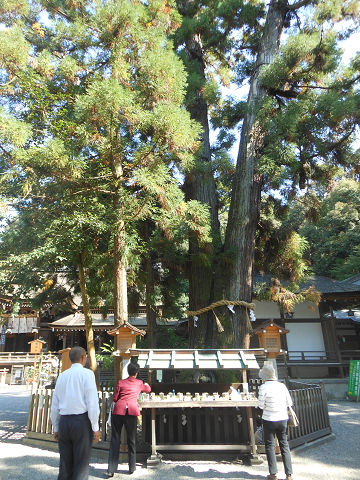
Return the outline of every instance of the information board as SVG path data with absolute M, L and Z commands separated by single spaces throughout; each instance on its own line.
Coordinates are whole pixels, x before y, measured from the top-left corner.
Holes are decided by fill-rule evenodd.
M 30 342 L 27 343 L 30 343 L 30 353 L 34 354 L 38 354 L 41 353 L 43 346 L 44 341 L 43 343 L 41 340 L 34 340 Z
M 359 401 L 360 391 L 360 360 L 350 360 L 349 371 L 348 391 L 347 394 L 349 398 L 354 400 Z

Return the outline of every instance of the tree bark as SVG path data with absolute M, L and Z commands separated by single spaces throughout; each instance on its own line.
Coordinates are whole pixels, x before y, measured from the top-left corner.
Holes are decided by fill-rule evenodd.
M 147 334 L 149 335 L 150 343 L 150 348 L 156 348 L 157 344 L 157 307 L 155 302 L 154 293 L 155 280 L 154 269 L 154 261 L 152 253 L 150 247 L 146 261 L 146 283 L 145 287 L 146 293 L 146 309 L 147 325 L 148 329 Z M 150 239 L 151 226 L 147 220 L 145 227 L 145 232 L 147 243 Z
M 123 219 L 123 206 L 120 193 L 122 183 L 123 171 L 122 160 L 116 156 L 112 156 L 112 168 L 115 186 L 115 193 L 113 203 L 115 221 L 114 230 L 114 251 L 113 255 L 114 261 L 114 328 L 119 327 L 128 321 L 128 301 L 127 278 L 127 264 L 125 252 L 126 242 L 126 236 L 125 225 Z M 114 350 L 119 354 L 114 356 L 114 380 L 115 386 L 122 377 L 122 369 L 121 358 L 119 357 L 120 349 L 119 335 L 115 335 L 114 344 Z
M 256 118 L 260 107 L 266 95 L 266 91 L 262 86 L 259 78 L 260 68 L 272 62 L 279 50 L 280 39 L 284 26 L 286 11 L 286 4 L 273 0 L 270 3 L 255 65 L 253 74 L 250 81 L 250 88 L 248 96 L 248 111 L 244 119 L 242 128 L 238 155 L 225 240 L 225 250 L 230 257 L 225 290 L 229 300 L 242 300 L 251 302 L 252 296 L 252 280 L 254 256 L 255 236 L 259 215 L 259 206 L 262 182 L 261 176 L 257 172 L 257 162 L 262 152 L 265 133 Z M 229 314 L 233 324 L 234 347 L 248 348 L 251 330 L 251 326 L 245 307 L 235 307 L 235 314 Z
M 128 321 L 128 309 L 127 286 L 127 277 L 125 253 L 125 244 L 126 240 L 125 227 L 122 217 L 122 211 L 119 200 L 115 199 L 115 211 L 119 215 L 115 226 L 114 239 L 114 328 L 119 327 Z M 122 377 L 122 367 L 120 357 L 117 355 L 114 356 L 114 379 L 115 385 Z M 119 335 L 115 335 L 114 344 L 115 353 L 116 352 L 120 353 L 120 348 Z
M 199 90 L 196 101 L 188 107 L 191 117 L 197 121 L 202 126 L 201 143 L 201 149 L 197 159 L 197 166 L 190 172 L 186 174 L 184 187 L 187 201 L 193 199 L 209 206 L 211 222 L 212 243 L 201 248 L 195 235 L 189 237 L 189 254 L 190 258 L 188 275 L 189 283 L 189 310 L 197 310 L 212 303 L 214 298 L 213 280 L 214 274 L 214 254 L 220 243 L 220 227 L 218 217 L 218 205 L 215 182 L 212 170 L 209 133 L 208 110 L 207 104 Z M 190 347 L 211 346 L 214 342 L 214 321 L 212 315 L 200 315 L 198 322 L 198 326 L 194 329 L 194 321 L 190 318 L 189 341 Z M 202 76 L 205 82 L 205 64 L 202 51 L 200 35 L 196 35 L 186 43 L 187 54 L 190 60 L 197 63 Z M 210 261 L 203 261 L 206 256 Z
M 96 356 L 94 340 L 94 334 L 92 324 L 92 320 L 87 291 L 86 285 L 85 274 L 85 270 L 84 265 L 83 256 L 82 254 L 78 265 L 80 286 L 83 308 L 84 315 L 85 319 L 85 328 L 87 347 L 90 368 L 94 373 L 96 381 L 97 387 L 99 387 L 99 380 L 98 376 Z

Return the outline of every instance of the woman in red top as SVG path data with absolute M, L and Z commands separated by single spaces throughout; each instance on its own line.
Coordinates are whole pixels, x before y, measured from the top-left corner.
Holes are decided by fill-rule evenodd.
M 127 436 L 129 463 L 129 473 L 132 474 L 136 468 L 136 435 L 137 417 L 140 413 L 138 402 L 138 397 L 140 392 L 149 393 L 152 389 L 149 385 L 136 378 L 139 370 L 139 366 L 133 363 L 129 363 L 127 368 L 129 377 L 118 382 L 113 398 L 115 403 L 112 414 L 111 419 L 112 432 L 111 437 L 109 453 L 108 469 L 106 473 L 107 478 L 113 476 L 118 467 L 118 463 L 120 446 L 121 431 L 124 424 Z

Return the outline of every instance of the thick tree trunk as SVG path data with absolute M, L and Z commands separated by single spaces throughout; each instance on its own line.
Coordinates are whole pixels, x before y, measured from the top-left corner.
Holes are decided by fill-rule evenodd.
M 216 186 L 212 170 L 209 134 L 208 111 L 207 105 L 199 90 L 196 102 L 188 107 L 191 117 L 201 124 L 202 128 L 201 143 L 201 149 L 197 159 L 197 164 L 193 170 L 186 175 L 185 182 L 186 200 L 194 199 L 209 206 L 211 219 L 212 245 L 200 248 L 197 239 L 192 235 L 189 240 L 189 253 L 190 257 L 188 277 L 189 281 L 189 310 L 196 310 L 212 303 L 213 299 L 214 254 L 219 247 L 220 240 Z M 200 315 L 196 329 L 192 319 L 190 319 L 190 336 L 189 341 L 190 347 L 201 346 L 211 346 L 214 342 L 214 323 L 212 315 Z M 205 67 L 201 45 L 201 39 L 197 35 L 186 44 L 187 54 L 192 62 L 197 62 L 202 75 L 205 81 Z M 210 261 L 204 261 L 206 255 Z
M 85 320 L 85 327 L 87 347 L 90 368 L 94 373 L 97 385 L 99 388 L 99 381 L 98 376 L 96 356 L 94 340 L 94 334 L 92 324 L 92 320 L 87 291 L 85 277 L 85 271 L 84 264 L 82 255 L 78 266 L 79 272 L 79 278 L 83 309 Z
M 118 219 L 114 235 L 114 326 L 118 327 L 128 321 L 128 309 L 127 286 L 127 276 L 125 256 L 125 241 L 126 239 L 124 221 Z M 122 378 L 122 366 L 120 361 L 120 357 L 116 355 L 114 358 L 114 381 L 116 385 L 118 380 Z M 120 348 L 119 335 L 115 335 L 114 343 L 115 351 L 120 353 Z
M 123 206 L 120 193 L 122 183 L 123 169 L 121 159 L 117 159 L 113 158 L 113 173 L 116 185 L 113 205 L 115 218 L 114 233 L 114 252 L 113 256 L 114 260 L 114 326 L 118 327 L 128 321 L 128 301 L 127 278 L 127 265 L 125 252 L 126 242 L 126 236 L 125 225 L 123 219 Z M 119 355 L 114 355 L 114 381 L 116 386 L 117 381 L 122 378 L 122 366 Z M 120 352 L 119 336 L 115 335 L 114 346 L 115 352 Z
M 154 297 L 155 288 L 154 261 L 151 251 L 149 251 L 146 260 L 146 283 L 145 287 L 146 293 L 146 309 L 147 325 L 148 329 L 147 334 L 149 335 L 150 343 L 150 348 L 156 348 L 157 344 L 157 310 L 156 301 Z M 149 243 L 152 228 L 148 221 L 145 225 L 145 231 L 146 239 Z
M 125 238 L 124 223 L 119 220 L 114 236 L 114 326 L 117 327 L 128 321 L 128 310 L 127 287 L 127 281 L 126 262 L 124 257 L 125 245 Z
M 153 280 L 151 275 L 152 267 L 151 259 L 147 259 L 147 274 L 149 275 L 146 282 L 146 312 L 148 332 L 149 337 L 150 341 L 150 348 L 156 348 L 157 343 L 156 339 L 157 331 L 157 325 L 156 321 L 157 319 L 157 315 L 156 306 L 153 304 L 154 286 Z
M 264 134 L 262 127 L 256 120 L 257 113 L 266 95 L 266 91 L 262 88 L 259 78 L 259 73 L 261 66 L 270 64 L 279 50 L 280 38 L 283 30 L 286 11 L 285 4 L 272 0 L 270 4 L 253 74 L 251 78 L 248 99 L 248 112 L 244 119 L 242 129 L 233 188 L 225 241 L 225 250 L 230 257 L 227 279 L 226 292 L 229 300 L 242 300 L 250 302 L 252 297 L 252 279 L 254 255 L 255 235 L 259 214 L 259 205 L 261 190 L 261 177 L 256 170 L 257 162 L 262 153 Z M 233 326 L 234 347 L 248 347 L 251 327 L 245 308 L 235 307 L 235 314 L 230 314 Z

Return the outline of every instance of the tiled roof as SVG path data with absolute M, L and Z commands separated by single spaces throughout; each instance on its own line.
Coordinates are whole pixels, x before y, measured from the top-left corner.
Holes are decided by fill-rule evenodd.
M 55 328 L 84 328 L 85 324 L 85 315 L 81 312 L 76 312 L 76 313 L 63 317 L 49 324 L 50 327 Z M 114 327 L 114 316 L 110 315 L 105 318 L 100 314 L 92 314 L 92 319 L 93 327 L 101 327 L 110 329 Z
M 127 322 L 125 322 L 125 323 L 116 328 L 112 330 L 110 330 L 107 332 L 111 335 L 116 335 L 122 329 L 128 328 L 129 329 L 133 332 L 140 335 L 144 336 L 146 333 L 145 331 L 138 328 Z
M 253 330 L 252 335 L 262 331 L 263 330 L 267 330 L 265 329 L 269 326 L 277 326 L 281 334 L 284 334 L 289 333 L 289 330 L 288 330 L 274 322 L 273 320 L 268 320 Z
M 61 329 L 84 329 L 85 325 L 85 318 L 83 312 L 76 312 L 76 313 L 62 317 L 63 318 L 58 319 L 53 322 L 48 324 L 50 328 Z M 92 319 L 93 327 L 104 330 L 110 330 L 114 328 L 114 315 L 112 314 L 107 315 L 105 318 L 99 313 L 92 313 Z M 147 324 L 146 314 L 139 314 L 136 316 L 129 316 L 128 322 L 135 327 L 146 328 Z M 172 325 L 177 322 L 167 322 L 160 320 L 156 321 L 160 325 Z
M 350 314 L 349 316 L 349 310 L 347 309 L 344 309 L 340 310 L 333 310 L 333 315 L 336 319 L 345 320 L 351 320 L 357 323 L 360 323 L 360 309 L 353 309 L 352 311 L 352 315 Z M 327 313 L 326 315 L 325 313 L 325 317 L 331 317 L 331 313 Z
M 328 277 L 316 275 L 312 275 L 307 277 L 307 279 L 300 284 L 300 289 L 311 287 L 309 286 L 314 286 L 319 292 L 324 294 L 329 293 L 344 293 L 360 291 L 360 286 L 355 284 L 348 280 L 344 281 L 340 281 L 332 279 Z M 258 274 L 255 277 L 255 283 L 264 283 L 264 282 L 268 284 L 273 276 L 270 274 L 266 274 L 262 275 Z M 285 286 L 289 285 L 289 281 L 281 280 L 281 283 Z

